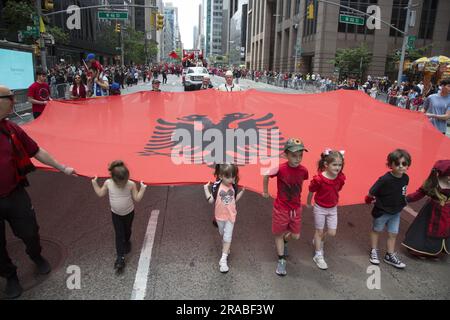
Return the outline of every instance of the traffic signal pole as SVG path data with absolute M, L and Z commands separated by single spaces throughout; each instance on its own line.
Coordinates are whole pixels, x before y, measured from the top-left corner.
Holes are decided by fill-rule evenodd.
M 407 10 L 405 26 L 404 32 L 403 37 L 404 35 L 403 41 L 401 55 L 399 66 L 399 69 L 397 81 L 397 85 L 399 85 L 400 87 L 402 77 L 404 64 L 406 49 L 407 44 L 408 40 L 408 33 L 411 15 L 412 1 L 413 0 L 409 0 Z
M 41 65 L 45 72 L 47 71 L 46 51 L 44 39 L 40 31 L 40 27 L 38 28 L 39 32 L 39 42 L 41 61 Z M 40 23 L 42 15 L 42 0 L 36 0 L 37 12 L 38 17 L 39 19 L 39 23 Z

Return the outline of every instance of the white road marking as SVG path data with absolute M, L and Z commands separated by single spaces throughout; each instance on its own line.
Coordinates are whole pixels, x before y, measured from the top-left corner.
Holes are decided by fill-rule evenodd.
M 144 300 L 146 295 L 148 275 L 149 271 L 154 241 L 159 213 L 159 210 L 153 210 L 151 214 L 144 239 L 135 279 L 135 280 L 131 297 L 131 300 Z

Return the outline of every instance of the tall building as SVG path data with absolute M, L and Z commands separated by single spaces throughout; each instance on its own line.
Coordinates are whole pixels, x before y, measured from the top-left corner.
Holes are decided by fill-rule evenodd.
M 206 0 L 206 35 L 205 33 L 206 41 L 206 54 L 208 57 L 217 56 L 221 56 L 225 55 L 227 51 L 228 37 L 228 9 L 225 10 L 225 20 L 224 17 L 224 1 L 227 6 L 229 0 Z
M 199 12 L 198 29 L 198 33 L 197 44 L 194 44 L 194 49 L 198 49 L 203 51 L 204 53 L 205 47 L 205 29 L 204 12 L 203 8 L 204 8 L 203 4 L 199 4 Z
M 229 60 L 229 64 L 236 66 L 239 66 L 245 63 L 245 54 L 247 43 L 247 24 L 248 4 L 248 0 L 233 0 L 230 4 L 230 13 L 233 13 L 230 19 L 229 30 L 229 45 L 228 50 Z
M 193 29 L 193 47 L 194 49 L 198 47 L 199 37 L 198 28 L 199 30 L 198 26 L 194 26 Z
M 307 19 L 308 4 L 313 0 L 249 0 L 248 27 L 250 45 L 247 49 L 247 66 L 253 69 L 269 69 L 279 71 L 291 71 L 298 70 L 303 73 L 312 72 L 327 76 L 335 75 L 335 66 L 329 61 L 335 58 L 337 49 L 356 47 L 364 43 L 373 54 L 371 64 L 367 73 L 374 76 L 382 76 L 391 71 L 386 69 L 387 58 L 402 47 L 403 35 L 382 23 L 380 29 L 370 29 L 365 25 L 357 25 L 340 22 L 340 15 L 358 16 L 347 9 L 314 0 L 313 19 Z M 431 45 L 426 56 L 450 55 L 450 28 L 448 16 L 450 9 L 450 1 L 444 0 L 417 0 L 415 24 L 410 30 L 409 34 L 416 37 L 415 48 Z M 339 3 L 365 12 L 369 5 L 379 5 L 382 20 L 403 30 L 405 25 L 407 0 L 340 0 Z
M 168 56 L 171 51 L 179 49 L 182 49 L 181 39 L 178 20 L 178 7 L 173 7 L 173 3 L 166 3 L 164 9 L 164 26 L 165 24 L 164 33 L 164 48 L 163 59 L 167 59 Z

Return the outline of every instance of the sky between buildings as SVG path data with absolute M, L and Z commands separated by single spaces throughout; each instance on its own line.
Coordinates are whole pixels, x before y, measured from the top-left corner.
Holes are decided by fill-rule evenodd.
M 164 4 L 168 3 L 172 3 L 174 7 L 178 7 L 179 19 L 180 30 L 181 36 L 181 40 L 185 48 L 189 49 L 193 48 L 193 27 L 198 25 L 198 14 L 199 6 L 202 1 L 200 0 L 163 0 Z

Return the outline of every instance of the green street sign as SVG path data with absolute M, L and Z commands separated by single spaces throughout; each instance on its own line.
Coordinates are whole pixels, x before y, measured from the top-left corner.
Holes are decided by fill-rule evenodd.
M 128 18 L 128 12 L 125 11 L 121 12 L 103 11 L 98 11 L 98 18 L 101 19 L 115 20 L 116 19 L 127 20 Z
M 340 14 L 339 18 L 339 22 L 342 23 L 358 25 L 364 26 L 365 20 L 363 17 L 353 16 L 348 15 Z
M 407 49 L 410 49 L 408 50 L 414 49 L 415 45 L 416 36 L 408 36 L 407 45 Z

